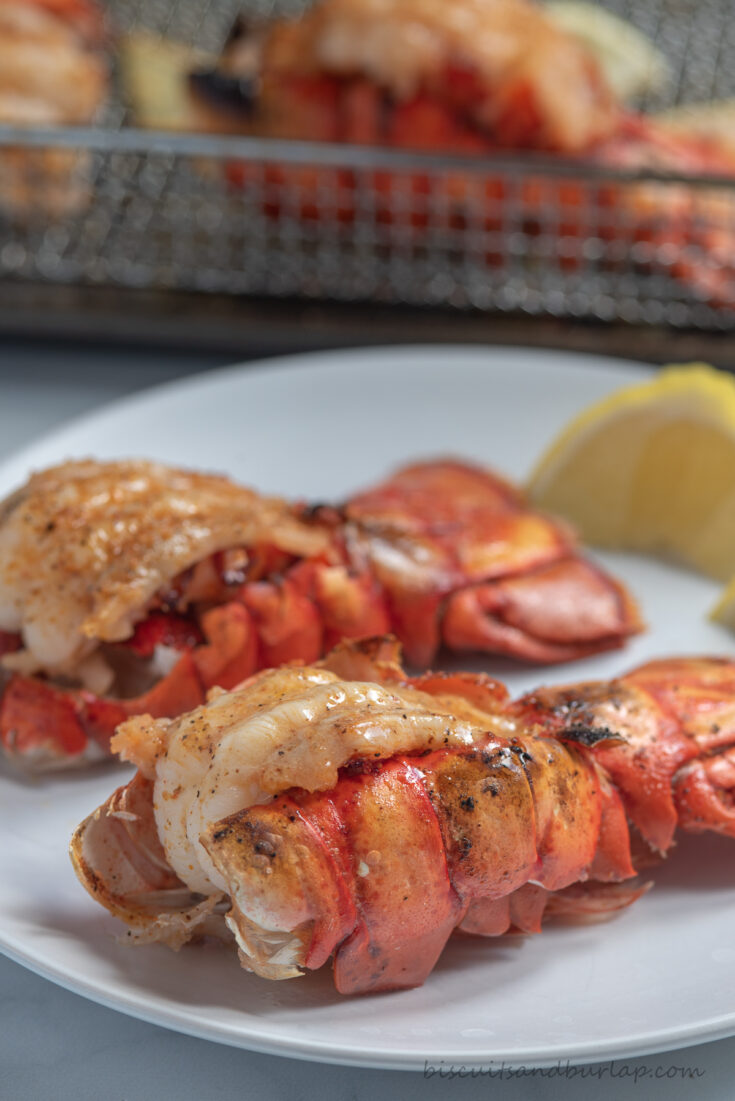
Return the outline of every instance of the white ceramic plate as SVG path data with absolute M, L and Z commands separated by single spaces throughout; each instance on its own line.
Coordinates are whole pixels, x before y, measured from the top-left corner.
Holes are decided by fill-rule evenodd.
M 334 994 L 328 971 L 291 983 L 271 984 L 243 973 L 230 951 L 217 947 L 191 947 L 176 954 L 158 945 L 134 949 L 115 940 L 122 928 L 78 886 L 65 852 L 73 827 L 127 776 L 124 770 L 109 766 L 85 775 L 25 781 L 0 771 L 0 949 L 46 977 L 108 1006 L 198 1036 L 276 1054 L 383 1067 L 422 1067 L 425 1060 L 470 1066 L 551 1064 L 637 1055 L 735 1034 L 735 868 L 733 843 L 709 836 L 687 838 L 657 877 L 656 888 L 622 916 L 604 925 L 550 928 L 538 937 L 489 941 L 455 937 L 423 989 L 345 1000 Z M 573 413 L 612 389 L 643 378 L 645 369 L 634 364 L 540 351 L 438 347 L 370 350 L 313 355 L 210 374 L 133 398 L 73 424 L 0 467 L 0 494 L 21 482 L 30 469 L 72 456 L 143 456 L 224 471 L 263 490 L 328 500 L 375 481 L 402 460 L 448 453 L 468 456 L 522 479 L 546 442 Z M 638 594 L 651 629 L 621 652 L 551 670 L 501 668 L 514 691 L 547 681 L 612 675 L 649 657 L 676 653 L 733 652 L 733 638 L 704 619 L 716 588 L 704 580 L 651 561 L 610 555 L 605 559 Z

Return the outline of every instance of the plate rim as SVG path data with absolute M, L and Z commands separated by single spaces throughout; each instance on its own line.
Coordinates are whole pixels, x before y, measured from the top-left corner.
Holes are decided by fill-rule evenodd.
M 480 356 L 487 356 L 489 361 L 498 357 L 545 359 L 550 370 L 557 368 L 572 368 L 584 374 L 591 370 L 607 370 L 634 369 L 642 379 L 657 372 L 656 364 L 619 357 L 574 350 L 567 352 L 561 349 L 518 345 L 446 344 L 401 343 L 326 349 L 239 361 L 220 367 L 211 368 L 176 379 L 169 379 L 120 398 L 113 398 L 91 409 L 66 419 L 49 432 L 43 432 L 0 461 L 0 483 L 4 483 L 8 471 L 30 468 L 25 458 L 40 446 L 53 447 L 62 443 L 66 435 L 79 431 L 102 418 L 135 409 L 137 405 L 164 398 L 168 392 L 195 391 L 213 381 L 217 383 L 242 375 L 258 378 L 269 374 L 297 372 L 303 368 L 316 367 L 340 371 L 339 363 L 349 359 L 356 364 L 389 354 L 394 358 L 407 360 L 402 367 L 420 371 L 422 366 L 410 362 L 415 355 L 424 353 L 430 360 L 445 355 L 458 355 L 468 361 Z M 478 362 L 474 369 L 482 370 L 482 364 Z
M 704 1042 L 715 1042 L 735 1036 L 735 1010 L 730 1017 L 722 1016 L 686 1029 L 671 1029 L 650 1035 L 650 1040 L 637 1044 L 624 1041 L 610 1042 L 603 1048 L 591 1041 L 562 1048 L 552 1057 L 521 1049 L 503 1056 L 481 1056 L 472 1051 L 433 1056 L 426 1051 L 415 1055 L 408 1052 L 385 1054 L 385 1049 L 329 1044 L 325 1042 L 247 1035 L 222 1025 L 209 1028 L 203 1023 L 160 1007 L 146 1008 L 129 995 L 108 996 L 94 984 L 79 981 L 52 967 L 39 962 L 27 953 L 9 946 L 0 933 L 0 954 L 35 974 L 76 995 L 113 1011 L 172 1031 L 246 1051 L 319 1063 L 375 1069 L 414 1071 L 425 1069 L 427 1064 L 478 1069 L 501 1065 L 506 1068 L 547 1068 L 565 1064 L 582 1066 L 614 1062 L 683 1050 Z
M 596 370 L 637 372 L 642 381 L 657 370 L 653 364 L 615 356 L 513 345 L 437 344 L 406 344 L 335 348 L 242 361 L 156 384 L 121 398 L 111 400 L 59 424 L 52 431 L 40 434 L 0 461 L 0 482 L 10 481 L 18 469 L 29 470 L 29 458 L 40 447 L 62 449 L 66 438 L 111 416 L 134 413 L 136 406 L 163 399 L 169 392 L 192 393 L 210 384 L 219 385 L 231 378 L 261 377 L 317 368 L 345 371 L 352 365 L 366 364 L 389 355 L 405 369 L 421 371 L 421 365 L 413 362 L 418 353 L 435 362 L 441 357 L 457 357 L 479 370 L 503 357 L 511 360 L 544 361 L 544 369 L 571 368 L 585 373 Z M 220 1022 L 210 1028 L 173 1009 L 155 1004 L 148 1008 L 128 992 L 112 994 L 36 958 L 0 930 L 0 952 L 27 969 L 83 998 L 138 1019 L 192 1036 L 266 1054 L 318 1062 L 396 1070 L 417 1070 L 426 1064 L 427 1054 L 387 1052 L 377 1047 L 273 1036 L 245 1034 Z M 508 1054 L 505 1066 L 550 1067 L 562 1061 L 584 1064 L 679 1050 L 693 1043 L 720 1040 L 735 1034 L 735 1009 L 731 1015 L 723 1015 L 688 1026 L 673 1027 L 651 1034 L 640 1045 L 621 1039 L 601 1045 L 598 1041 L 573 1042 L 546 1056 L 531 1048 Z M 498 1063 L 498 1058 L 479 1057 L 476 1051 L 451 1054 L 452 1063 L 476 1068 Z

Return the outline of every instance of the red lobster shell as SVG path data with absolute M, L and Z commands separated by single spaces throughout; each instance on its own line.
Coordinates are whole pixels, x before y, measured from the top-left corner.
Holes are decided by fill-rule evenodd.
M 115 726 L 131 715 L 173 716 L 201 704 L 212 685 L 230 689 L 259 669 L 295 660 L 313 663 L 340 640 L 394 631 L 413 666 L 428 666 L 440 648 L 483 651 L 543 663 L 565 661 L 623 644 L 641 625 L 634 602 L 622 586 L 581 555 L 573 534 L 564 524 L 529 509 L 519 491 L 487 471 L 447 459 L 411 466 L 338 508 L 293 506 L 263 497 L 219 477 L 174 470 L 153 463 L 72 463 L 35 475 L 0 511 L 0 650 L 0 663 L 10 674 L 0 700 L 0 737 L 6 752 L 29 763 L 61 765 L 82 759 L 93 746 L 106 751 Z
M 140 766 L 137 776 L 78 827 L 71 853 L 79 877 L 92 896 L 128 923 L 135 938 L 179 943 L 226 925 L 237 941 L 243 966 L 263 976 L 282 980 L 322 966 L 333 956 L 336 987 L 345 994 L 415 986 L 426 980 L 452 931 L 491 936 L 513 929 L 538 932 L 544 913 L 599 915 L 627 906 L 646 888 L 636 881 L 631 830 L 638 849 L 667 851 L 676 827 L 735 835 L 733 746 L 735 742 L 735 663 L 715 658 L 653 662 L 616 681 L 544 690 L 509 703 L 502 686 L 482 676 L 429 674 L 408 679 L 396 661 L 396 647 L 386 640 L 342 645 L 318 667 L 275 669 L 174 723 L 132 720 L 115 736 L 117 749 Z

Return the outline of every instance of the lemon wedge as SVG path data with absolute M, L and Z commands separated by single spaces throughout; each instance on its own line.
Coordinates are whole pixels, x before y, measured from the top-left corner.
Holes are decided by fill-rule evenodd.
M 577 527 L 585 541 L 604 547 L 662 554 L 724 582 L 735 575 L 735 377 L 700 363 L 664 368 L 652 381 L 619 390 L 583 412 L 564 430 L 539 461 L 528 486 L 532 500 L 541 507 L 566 517 Z M 718 620 L 726 613 L 735 625 L 735 579 L 729 599 L 720 602 Z
M 725 588 L 720 598 L 713 608 L 710 613 L 710 618 L 735 632 L 735 575 L 732 579 Z

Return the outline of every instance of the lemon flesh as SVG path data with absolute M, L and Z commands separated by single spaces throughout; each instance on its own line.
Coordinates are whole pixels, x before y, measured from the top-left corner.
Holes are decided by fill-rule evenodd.
M 567 427 L 542 457 L 531 477 L 529 491 L 533 502 L 572 521 L 586 541 L 604 547 L 662 554 L 720 580 L 729 580 L 735 573 L 735 378 L 700 363 L 664 368 L 652 381 L 620 390 L 586 410 Z
M 721 623 L 730 630 L 735 631 L 735 575 L 723 592 L 721 597 L 710 612 L 710 618 L 715 621 Z

